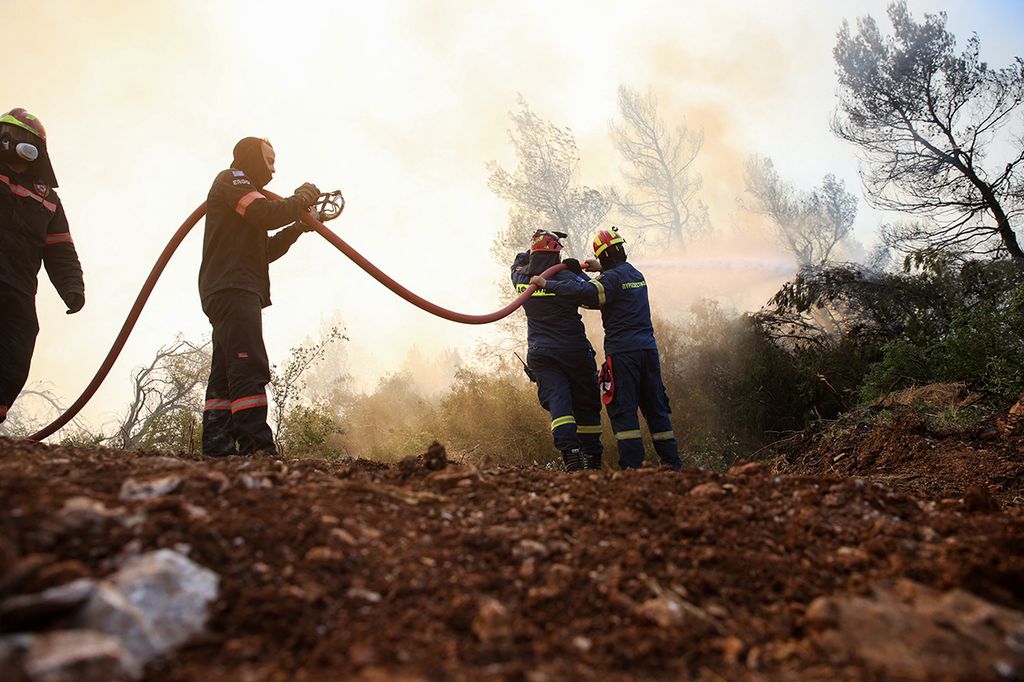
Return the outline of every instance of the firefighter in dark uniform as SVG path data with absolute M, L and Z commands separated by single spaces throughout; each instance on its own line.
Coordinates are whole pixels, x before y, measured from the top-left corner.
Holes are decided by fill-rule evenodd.
M 235 146 L 232 166 L 218 174 L 209 192 L 199 287 L 203 310 L 212 324 L 212 362 L 203 415 L 202 451 L 208 456 L 247 455 L 259 452 L 276 455 L 272 432 L 267 423 L 266 385 L 270 380 L 270 369 L 262 332 L 262 309 L 271 304 L 268 264 L 284 255 L 306 227 L 297 219 L 319 200 L 320 191 L 308 182 L 297 189 L 292 197 L 271 201 L 261 191 L 274 174 L 275 152 L 268 141 L 250 137 L 243 139 Z M 267 232 L 292 224 L 270 236 Z
M 605 334 L 605 362 L 601 369 L 601 387 L 618 446 L 620 469 L 639 468 L 645 457 L 637 410 L 642 413 L 651 433 L 654 448 L 662 463 L 676 470 L 683 468 L 669 415 L 671 411 L 661 376 L 659 355 L 653 331 L 647 285 L 643 275 L 627 261 L 622 238 L 614 228 L 599 231 L 593 242 L 596 259 L 587 261 L 587 269 L 601 272 L 598 278 L 582 281 L 563 279 L 551 280 L 535 277 L 530 281 L 547 291 L 574 303 L 590 307 L 600 307 Z
M 54 190 L 57 183 L 47 150 L 45 130 L 39 119 L 18 107 L 0 117 L 0 423 L 6 419 L 9 408 L 26 383 L 37 334 L 39 330 L 35 306 L 38 271 L 44 264 L 49 278 L 66 305 L 68 315 L 80 311 L 85 304 L 83 274 L 61 201 Z
M 528 374 L 537 382 L 539 402 L 551 415 L 551 430 L 555 447 L 561 451 L 566 471 L 601 468 L 603 448 L 601 442 L 600 397 L 594 351 L 586 336 L 577 303 L 547 291 L 537 290 L 523 306 L 528 322 L 528 347 L 527 360 Z M 560 234 L 537 229 L 533 236 L 530 251 L 518 254 L 512 268 L 512 281 L 519 293 L 525 291 L 532 277 L 560 262 Z M 556 273 L 551 281 L 573 281 L 584 285 L 588 281 L 576 259 L 566 259 L 567 269 Z

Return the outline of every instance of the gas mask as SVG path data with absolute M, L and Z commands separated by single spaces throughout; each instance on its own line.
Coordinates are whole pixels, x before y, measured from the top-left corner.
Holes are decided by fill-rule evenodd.
M 26 142 L 19 142 L 11 138 L 10 134 L 4 133 L 0 138 L 0 160 L 8 163 L 19 164 L 29 164 L 34 162 L 40 157 L 40 150 L 36 145 Z

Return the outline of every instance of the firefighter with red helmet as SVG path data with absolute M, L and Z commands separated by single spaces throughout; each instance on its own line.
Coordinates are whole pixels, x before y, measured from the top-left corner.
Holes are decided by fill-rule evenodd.
M 275 172 L 275 151 L 268 141 L 248 136 L 234 146 L 232 166 L 217 175 L 209 192 L 199 285 L 202 307 L 212 326 L 212 362 L 203 415 L 202 449 L 207 456 L 277 454 L 272 433 L 267 421 L 268 407 L 266 387 L 270 380 L 270 368 L 262 332 L 262 309 L 271 305 L 268 264 L 284 255 L 301 234 L 310 229 L 297 220 L 320 198 L 320 191 L 312 183 L 305 183 L 286 199 L 272 200 L 261 192 Z M 272 235 L 267 233 L 293 223 Z
M 601 407 L 594 350 L 586 336 L 577 303 L 549 292 L 537 290 L 523 306 L 528 326 L 527 369 L 531 379 L 537 382 L 540 404 L 551 414 L 551 430 L 555 447 L 561 451 L 566 471 L 601 468 L 603 449 L 601 442 Z M 518 254 L 512 268 L 512 283 L 521 294 L 529 285 L 531 276 L 538 275 L 560 262 L 561 238 L 566 235 L 538 229 L 532 236 L 530 251 Z M 567 269 L 556 273 L 551 281 L 587 282 L 579 263 L 574 259 L 565 259 Z
M 627 261 L 623 240 L 615 227 L 598 232 L 593 241 L 595 258 L 587 261 L 587 269 L 601 273 L 597 278 L 581 281 L 533 277 L 531 281 L 545 291 L 577 304 L 600 309 L 605 333 L 605 361 L 601 369 L 601 388 L 618 446 L 620 468 L 640 468 L 645 456 L 638 416 L 638 408 L 648 425 L 656 453 L 664 464 L 676 470 L 683 468 L 669 415 L 671 411 L 661 376 L 659 353 L 653 331 L 647 284 L 643 275 Z
M 39 119 L 22 108 L 15 108 L 0 117 L 0 423 L 6 419 L 9 408 L 26 383 L 36 338 L 39 330 L 35 302 L 40 266 L 45 266 L 48 277 L 66 305 L 68 315 L 78 312 L 85 304 L 83 273 L 60 198 L 56 195 L 57 182 L 48 153 L 46 131 Z

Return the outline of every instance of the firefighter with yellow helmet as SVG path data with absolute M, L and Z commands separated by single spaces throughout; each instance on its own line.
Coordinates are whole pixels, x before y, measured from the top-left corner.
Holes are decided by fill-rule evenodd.
M 682 468 L 677 442 L 672 428 L 668 397 L 662 381 L 659 354 L 653 330 L 647 284 L 643 274 L 627 261 L 623 240 L 615 227 L 598 232 L 592 243 L 596 259 L 587 260 L 588 270 L 601 272 L 598 277 L 587 281 L 555 280 L 533 277 L 531 281 L 545 291 L 585 307 L 600 308 L 605 334 L 605 361 L 601 369 L 602 400 L 606 405 L 618 446 L 620 468 L 639 468 L 645 457 L 637 410 L 642 413 L 651 433 L 655 451 L 663 464 L 677 470 Z

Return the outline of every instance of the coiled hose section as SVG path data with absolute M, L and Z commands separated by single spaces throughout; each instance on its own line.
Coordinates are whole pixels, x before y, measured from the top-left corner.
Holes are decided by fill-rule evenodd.
M 48 437 L 71 421 L 90 400 L 103 382 L 121 352 L 158 280 L 170 259 L 184 238 L 206 213 L 206 202 L 192 212 L 173 235 L 161 253 L 144 283 L 119 333 L 93 378 L 73 404 L 56 419 L 36 433 L 28 436 L 28 440 L 39 441 Z M 525 303 L 537 288 L 532 285 L 506 306 L 492 313 L 476 315 L 462 313 L 450 310 L 433 303 L 414 293 L 393 279 L 364 257 L 310 213 L 303 213 L 301 220 L 309 226 L 362 269 L 398 296 L 427 312 L 450 321 L 466 324 L 487 324 L 506 317 Z M 558 263 L 542 273 L 546 279 L 566 267 Z M 274 201 L 282 198 L 264 189 L 262 193 Z

